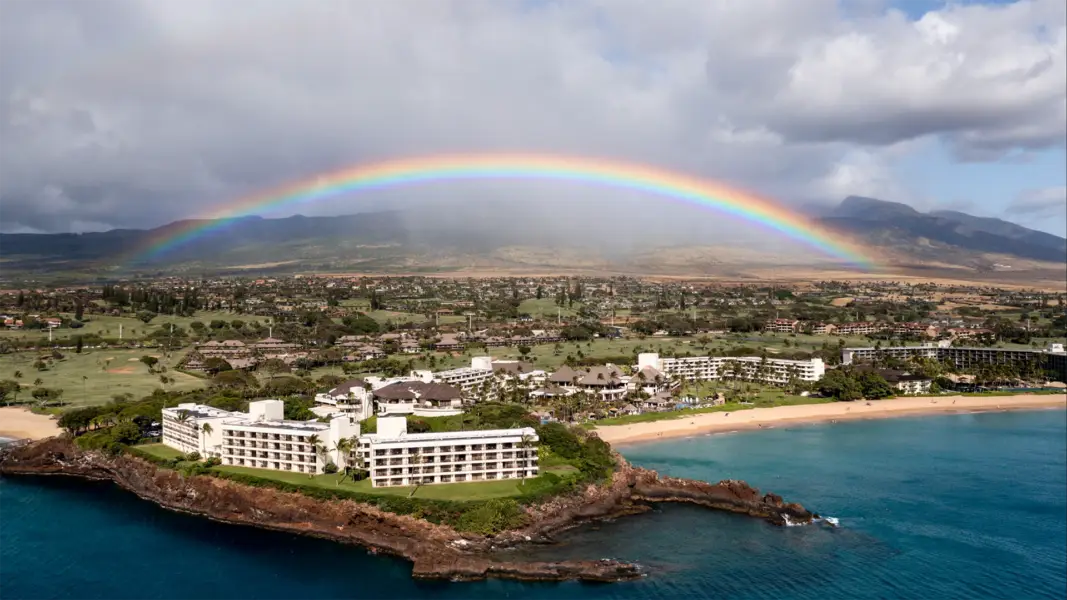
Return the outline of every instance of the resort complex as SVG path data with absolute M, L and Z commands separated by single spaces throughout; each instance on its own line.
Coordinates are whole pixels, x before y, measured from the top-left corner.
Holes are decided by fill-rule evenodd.
M 218 458 L 222 465 L 318 474 L 350 466 L 366 469 L 374 487 L 526 478 L 538 475 L 537 434 L 531 427 L 522 428 L 434 433 L 408 433 L 406 416 L 380 417 L 376 433 L 360 434 L 360 424 L 342 412 L 326 420 L 298 421 L 284 419 L 284 403 L 278 399 L 250 402 L 248 413 L 226 411 L 195 404 L 184 404 L 163 409 L 163 444 L 180 451 Z

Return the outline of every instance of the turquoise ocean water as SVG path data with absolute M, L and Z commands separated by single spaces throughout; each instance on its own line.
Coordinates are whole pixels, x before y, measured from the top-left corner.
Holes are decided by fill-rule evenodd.
M 781 600 L 879 598 L 1064 598 L 1067 594 L 1067 411 L 1039 411 L 840 423 L 701 437 L 623 448 L 631 461 L 673 475 L 706 479 L 740 478 L 840 520 L 840 529 L 817 526 L 777 528 L 752 519 L 677 505 L 568 534 L 551 556 L 634 559 L 646 566 L 650 576 L 635 583 L 610 584 L 490 582 L 430 583 L 411 581 L 408 563 L 335 543 L 223 524 L 165 511 L 106 484 L 59 478 L 5 478 L 0 481 L 0 598 L 578 598 L 744 598 Z

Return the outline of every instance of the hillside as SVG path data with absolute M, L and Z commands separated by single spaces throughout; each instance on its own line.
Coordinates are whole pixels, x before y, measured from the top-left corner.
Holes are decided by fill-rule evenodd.
M 834 208 L 823 213 L 820 220 L 832 228 L 862 236 L 869 243 L 893 250 L 904 250 L 913 259 L 938 261 L 979 267 L 981 262 L 989 262 L 996 259 L 982 255 L 993 255 L 1059 263 L 1067 262 L 1067 239 L 994 218 L 977 217 L 957 211 L 936 211 L 924 214 L 905 204 L 851 195 Z
M 718 217 L 701 212 L 688 222 L 667 210 L 632 215 L 533 215 L 511 208 L 438 206 L 337 216 L 245 217 L 224 222 L 180 221 L 150 230 L 127 229 L 85 234 L 0 234 L 4 275 L 52 273 L 103 276 L 143 272 L 198 273 L 319 271 L 324 272 L 419 272 L 494 271 L 558 272 L 585 271 L 740 277 L 759 269 L 840 269 L 841 263 L 783 239 L 722 238 L 708 231 Z M 835 206 L 819 208 L 817 221 L 875 248 L 881 263 L 902 269 L 949 269 L 981 273 L 1059 269 L 1067 259 L 1067 240 L 1004 221 L 949 211 L 923 213 L 905 204 L 852 196 Z M 202 229 L 191 242 L 162 253 L 150 253 L 153 243 L 191 229 Z

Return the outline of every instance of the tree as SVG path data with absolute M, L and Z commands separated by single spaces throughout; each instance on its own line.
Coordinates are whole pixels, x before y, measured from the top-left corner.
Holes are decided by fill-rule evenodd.
M 74 319 L 78 321 L 82 321 L 84 314 L 84 308 L 82 302 L 78 301 L 75 307 Z
M 155 366 L 158 364 L 159 360 L 158 358 L 150 355 L 145 355 L 140 358 L 140 361 L 148 367 L 149 373 L 154 373 Z
M 858 375 L 858 383 L 862 391 L 863 397 L 869 399 L 880 399 L 889 397 L 893 395 L 893 389 L 882 375 L 872 371 L 864 371 Z
M 289 366 L 283 361 L 279 359 L 273 358 L 264 361 L 257 367 L 269 375 L 272 380 L 279 373 L 285 372 L 286 373 L 290 372 Z
M 530 346 L 522 345 L 518 347 L 518 351 L 523 358 L 526 359 L 532 350 Z
M 57 402 L 63 393 L 63 389 L 38 387 L 32 391 L 31 395 L 42 405 L 52 402 Z
M 820 381 L 818 385 L 821 394 L 839 401 L 848 401 L 857 400 L 863 397 L 863 390 L 859 383 L 848 373 L 842 369 L 834 369 L 828 371 Z
M 520 438 L 518 446 L 521 451 L 520 456 L 521 480 L 519 485 L 524 485 L 529 457 L 530 450 L 534 447 L 533 437 L 528 434 L 524 433 Z
M 0 381 L 0 403 L 7 404 L 10 398 L 11 403 L 17 403 L 17 396 L 21 390 L 21 386 L 17 381 L 11 380 Z
M 213 427 L 208 423 L 203 423 L 200 428 L 200 429 L 206 436 L 210 436 L 213 432 Z M 207 447 L 201 447 L 200 450 L 205 453 L 207 452 Z M 204 440 L 204 437 L 200 437 L 201 440 Z
M 341 472 L 341 476 L 338 480 L 339 484 L 348 474 L 350 465 L 348 456 L 353 444 L 352 440 L 348 438 L 342 438 L 335 442 L 334 450 L 337 454 L 340 461 Z
M 220 357 L 209 357 L 203 362 L 205 371 L 212 375 L 216 375 L 222 372 L 232 370 L 232 366 L 224 359 Z
M 156 313 L 149 311 L 140 311 L 136 313 L 136 317 L 144 323 L 147 324 L 151 321 L 157 316 Z
M 415 486 L 410 493 L 408 497 L 413 497 L 421 485 L 423 480 L 423 476 L 421 470 L 421 466 L 424 462 L 424 458 L 417 450 L 413 450 L 409 458 L 409 462 L 412 466 L 412 471 L 417 471 L 416 475 Z
M 83 341 L 82 336 L 78 336 L 76 339 L 76 346 L 75 351 L 78 355 L 82 352 L 83 348 Z

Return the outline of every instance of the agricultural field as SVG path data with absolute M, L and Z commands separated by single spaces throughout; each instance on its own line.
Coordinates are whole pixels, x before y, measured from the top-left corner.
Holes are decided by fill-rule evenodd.
M 160 380 L 161 375 L 175 381 L 166 385 L 167 390 L 189 390 L 203 387 L 206 381 L 173 369 L 185 352 L 172 353 L 169 358 L 154 349 L 132 350 L 84 350 L 81 354 L 64 351 L 62 359 L 46 360 L 47 370 L 38 370 L 33 366 L 39 359 L 48 357 L 49 353 L 22 352 L 0 355 L 0 379 L 13 379 L 21 384 L 24 396 L 20 399 L 28 400 L 35 386 L 63 390 L 61 401 L 65 406 L 72 407 L 105 404 L 115 395 L 129 393 L 136 399 L 150 394 L 156 389 L 164 387 Z M 149 373 L 148 367 L 139 360 L 147 354 L 159 358 L 155 373 Z M 168 367 L 165 373 L 158 373 L 161 366 Z

